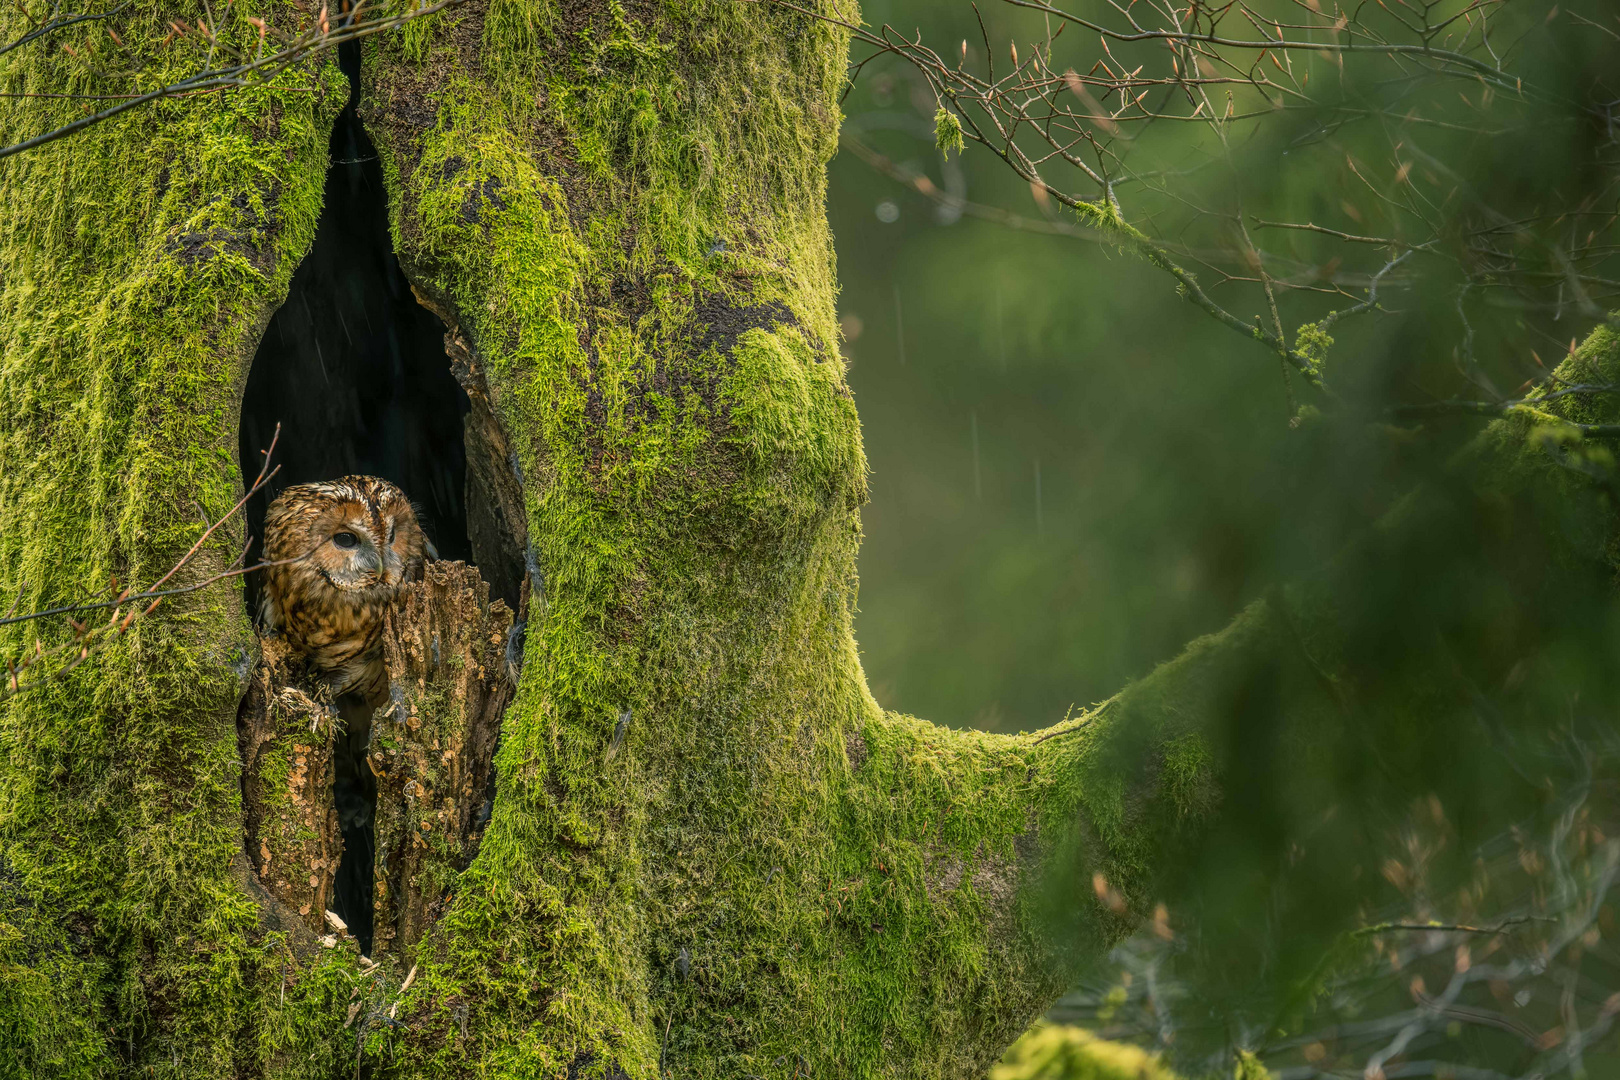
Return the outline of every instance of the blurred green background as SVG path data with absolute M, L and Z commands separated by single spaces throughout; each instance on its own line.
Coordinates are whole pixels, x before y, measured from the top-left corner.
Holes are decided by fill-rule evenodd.
M 1560 294 L 1470 293 L 1467 328 L 1456 305 L 1464 270 L 1442 258 L 1416 258 L 1385 283 L 1382 314 L 1338 323 L 1328 363 L 1339 398 L 1335 422 L 1294 428 L 1277 357 L 1180 299 L 1166 274 L 1092 240 L 1020 230 L 952 211 L 845 150 L 832 161 L 829 211 L 836 242 L 846 349 L 873 480 L 862 557 L 858 635 L 869 681 L 880 704 L 937 722 L 999 730 L 1033 729 L 1109 695 L 1229 618 L 1270 585 L 1314 571 L 1483 424 L 1474 417 L 1432 419 L 1397 438 L 1382 430 L 1394 405 L 1511 393 L 1602 320 L 1600 307 L 1578 311 Z M 1484 136 L 1459 129 L 1486 124 L 1456 82 L 1417 83 L 1376 107 L 1423 110 L 1437 121 L 1418 146 L 1380 123 L 1328 125 L 1306 109 L 1241 131 L 1230 167 L 1220 166 L 1207 130 L 1191 123 L 1145 129 L 1129 151 L 1134 169 L 1194 170 L 1167 183 L 1171 194 L 1122 188 L 1125 217 L 1165 239 L 1210 247 L 1229 241 L 1219 216 L 1241 203 L 1249 216 L 1412 234 L 1345 163 L 1353 155 L 1374 186 L 1390 178 L 1371 169 L 1416 155 L 1434 188 L 1458 203 L 1435 214 L 1463 232 L 1500 206 L 1551 236 L 1614 228 L 1617 192 L 1614 149 L 1620 87 L 1606 87 L 1620 35 L 1582 20 L 1616 20 L 1609 0 L 1511 5 L 1514 65 L 1555 94 L 1593 106 L 1587 116 L 1567 104 L 1491 117 Z M 853 138 L 952 196 L 1000 208 L 1044 228 L 1073 228 L 1074 214 L 1035 200 L 1028 186 L 982 146 L 944 158 L 934 145 L 935 96 L 909 65 L 887 56 L 867 66 L 845 99 L 845 140 Z M 861 8 L 865 24 L 916 35 L 954 60 L 957 41 L 969 42 L 969 67 L 983 66 L 979 23 L 968 0 L 873 0 Z M 1266 246 L 1324 274 L 1359 256 L 1364 273 L 1383 263 L 1382 252 L 1304 233 L 1270 234 Z M 997 2 L 978 5 L 992 48 L 1045 38 L 1040 14 Z M 1264 298 L 1183 257 L 1218 301 L 1245 320 L 1265 312 Z M 1288 330 L 1352 300 L 1283 293 Z M 1073 33 L 1055 45 L 1053 66 L 1086 65 L 1099 50 Z M 1374 76 L 1343 80 L 1342 100 L 1360 106 L 1388 88 Z M 1481 387 L 1461 377 L 1457 350 L 1471 327 Z M 1047 166 L 1055 186 L 1091 197 L 1077 173 Z M 1081 0 L 1073 10 L 1105 19 L 1105 0 Z M 1578 203 L 1594 216 L 1567 221 L 1553 215 Z M 1324 404 L 1293 377 L 1298 403 Z
M 917 74 L 891 57 L 867 66 L 845 101 L 845 134 L 942 192 L 1016 213 L 1037 228 L 1015 229 L 952 210 L 845 149 L 832 162 L 829 212 L 836 240 L 846 352 L 871 471 L 856 632 L 869 682 L 880 705 L 946 724 L 1008 732 L 1042 727 L 1120 690 L 1275 587 L 1317 571 L 1484 426 L 1469 416 L 1391 427 L 1391 407 L 1451 396 L 1509 396 L 1600 322 L 1603 315 L 1501 294 L 1468 304 L 1479 368 L 1465 374 L 1458 346 L 1468 336 L 1456 299 L 1465 268 L 1433 259 L 1384 295 L 1387 315 L 1339 325 L 1330 362 L 1341 397 L 1332 419 L 1295 425 L 1277 358 L 1180 299 L 1164 273 L 1087 239 L 1050 233 L 1075 220 L 1040 204 L 1023 181 L 981 147 L 944 159 L 934 145 L 934 97 Z M 1172 946 L 1137 937 L 1097 967 L 1052 1015 L 1162 1049 L 1201 1024 L 1203 1045 L 1256 1046 L 1271 1038 L 1300 1078 L 1329 1054 L 1303 1034 L 1276 1042 L 1275 1014 L 1237 1000 L 1252 982 L 1301 979 L 1339 934 L 1428 903 L 1408 881 L 1355 868 L 1360 891 L 1316 912 L 1309 885 L 1292 885 L 1296 941 L 1274 941 L 1267 921 L 1286 909 L 1279 835 L 1260 813 L 1231 825 L 1218 858 L 1231 868 L 1204 895 L 1206 924 Z M 1527 851 L 1557 852 L 1572 836 L 1555 822 L 1612 815 L 1619 755 L 1610 646 L 1620 647 L 1609 593 L 1599 586 L 1586 613 L 1564 613 L 1584 652 L 1567 666 L 1568 715 L 1533 715 L 1511 753 L 1468 731 L 1417 733 L 1395 769 L 1366 747 L 1367 792 L 1392 772 L 1434 780 L 1428 802 L 1359 805 L 1354 833 L 1370 849 L 1423 834 L 1513 902 L 1540 895 Z M 1550 123 L 1525 113 L 1488 138 L 1438 126 L 1426 146 L 1445 186 L 1557 228 L 1546 205 L 1581 203 L 1615 219 L 1615 105 L 1604 118 Z M 1185 185 L 1216 210 L 1243 203 L 1270 218 L 1347 224 L 1345 158 L 1388 159 L 1404 145 L 1378 124 L 1336 131 L 1334 146 L 1312 146 L 1304 117 L 1280 120 L 1241 146 L 1238 174 Z M 1545 3 L 1525 17 L 1547 37 L 1526 36 L 1513 55 L 1554 94 L 1601 96 L 1620 38 L 1578 20 L 1614 20 L 1613 4 L 1592 0 L 1576 16 Z M 861 15 L 951 54 L 964 38 L 981 59 L 979 28 L 967 0 L 870 0 Z M 1453 966 L 1467 963 L 1440 941 L 1383 970 L 1388 985 L 1345 1008 L 1393 1015 Z M 994 47 L 1045 37 L 1039 15 L 994 3 L 980 6 Z M 1202 152 L 1191 124 L 1143 139 L 1137 163 L 1176 168 Z M 1168 231 L 1208 227 L 1195 211 L 1176 219 L 1165 198 L 1125 195 L 1126 218 Z M 1575 955 L 1584 1008 L 1620 986 L 1612 949 L 1596 974 Z M 1620 1059 L 1576 1056 L 1547 1075 L 1620 1075 Z M 1211 294 L 1245 320 L 1263 309 L 1257 295 L 1215 285 Z M 1555 1006 L 1539 985 L 1494 1003 L 1506 1011 Z M 1334 250 L 1301 236 L 1292 253 L 1327 266 Z M 1295 309 L 1289 328 L 1347 302 L 1324 298 Z M 1194 976 L 1184 962 L 1203 949 L 1228 969 Z M 1516 1076 L 1495 1045 L 1466 1053 Z M 1457 110 L 1455 85 L 1440 86 L 1428 104 Z M 1084 0 L 1071 10 L 1103 12 L 1103 0 Z M 1294 396 L 1319 404 L 1294 378 Z M 1559 1045 L 1550 1029 L 1529 1038 Z
M 880 704 L 942 723 L 1010 731 L 1049 725 L 1069 707 L 1104 699 L 1200 634 L 1216 630 L 1280 574 L 1314 564 L 1292 541 L 1314 507 L 1295 490 L 1304 463 L 1275 358 L 1178 299 L 1167 277 L 1138 260 L 1081 238 L 1037 234 L 946 212 L 935 202 L 844 151 L 831 164 L 830 218 L 836 239 L 846 350 L 873 478 L 866 511 L 857 633 L 869 681 Z M 869 67 L 845 101 L 846 131 L 932 179 L 940 188 L 1046 222 L 1027 185 L 981 147 L 944 161 L 933 145 L 934 100 L 915 73 L 891 59 Z M 928 39 L 947 44 L 976 31 L 968 3 L 879 0 L 862 9 L 868 23 L 923 28 Z M 983 7 L 993 38 L 1035 34 L 1031 19 L 994 3 Z

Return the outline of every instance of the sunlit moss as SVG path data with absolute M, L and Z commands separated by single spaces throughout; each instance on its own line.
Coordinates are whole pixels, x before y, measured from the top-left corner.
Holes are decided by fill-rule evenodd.
M 1041 1024 L 1034 1027 L 1009 1049 L 1003 1059 L 989 1071 L 989 1080 L 1177 1080 L 1177 1076 L 1154 1056 L 1132 1045 L 1104 1040 L 1079 1027 Z

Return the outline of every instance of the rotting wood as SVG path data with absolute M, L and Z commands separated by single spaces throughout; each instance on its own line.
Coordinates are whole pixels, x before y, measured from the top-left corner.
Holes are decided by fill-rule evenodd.
M 239 747 L 243 763 L 243 802 L 246 850 L 259 883 L 278 902 L 296 915 L 303 926 L 317 935 L 325 932 L 324 922 L 343 848 L 333 797 L 334 768 L 333 755 L 338 719 L 331 707 L 318 698 L 305 680 L 303 661 L 280 639 L 263 640 L 262 655 L 239 711 Z
M 384 648 L 393 699 L 373 719 L 367 760 L 377 779 L 374 954 L 406 951 L 416 944 L 437 917 L 452 883 L 476 854 L 492 801 L 493 762 L 501 715 L 512 692 L 505 665 L 505 646 L 513 616 L 503 600 L 490 600 L 490 585 L 468 564 L 441 562 L 428 565 L 423 581 L 409 586 L 384 628 Z
M 407 586 L 385 625 L 383 641 L 392 697 L 371 719 L 365 763 L 376 778 L 373 954 L 402 951 L 416 943 L 430 926 L 455 878 L 473 858 L 490 812 L 494 755 L 501 715 L 512 693 L 504 655 L 513 615 L 503 600 L 490 601 L 490 587 L 475 568 L 461 562 L 434 562 L 427 566 L 423 581 Z M 341 727 L 361 722 L 352 709 L 338 711 L 309 677 L 302 659 L 280 639 L 268 638 L 239 711 L 239 748 L 242 756 L 245 848 L 256 881 L 283 911 L 313 935 L 324 935 L 344 848 L 334 789 Z

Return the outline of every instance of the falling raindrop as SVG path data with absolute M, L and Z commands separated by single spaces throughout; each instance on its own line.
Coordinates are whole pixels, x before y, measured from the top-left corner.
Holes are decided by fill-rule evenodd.
M 970 412 L 970 424 L 972 448 L 974 494 L 975 500 L 982 501 L 982 494 L 979 435 L 977 421 L 976 410 Z
M 1003 327 L 1002 298 L 999 288 L 995 291 L 995 319 L 1000 373 L 1005 374 L 1006 370 L 1006 351 Z
M 1034 460 L 1035 515 L 1038 536 L 1043 533 L 1042 483 L 1040 461 L 1037 455 Z
M 897 221 L 900 213 L 899 208 L 896 203 L 890 200 L 885 200 L 878 203 L 875 209 L 876 216 L 881 223 L 891 224 Z
M 906 356 L 901 297 L 897 282 L 893 286 L 896 323 L 896 333 L 899 361 L 902 367 L 906 365 Z

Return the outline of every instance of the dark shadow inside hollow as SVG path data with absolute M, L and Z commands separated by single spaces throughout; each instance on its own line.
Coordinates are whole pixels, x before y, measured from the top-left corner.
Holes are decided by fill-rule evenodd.
M 462 423 L 470 408 L 468 397 L 452 374 L 444 346 L 445 325 L 417 301 L 392 249 L 385 187 L 374 149 L 355 112 L 359 54 L 346 44 L 340 54 L 354 94 L 332 129 L 324 206 L 311 252 L 294 274 L 287 300 L 271 319 L 254 360 L 243 400 L 239 447 L 245 476 L 255 474 L 278 421 L 283 431 L 274 457 L 281 468 L 267 492 L 248 504 L 248 523 L 257 537 L 269 501 L 288 485 L 355 474 L 377 475 L 398 485 L 416 505 L 423 528 L 444 559 L 471 561 L 464 494 L 466 466 Z M 249 576 L 249 593 L 256 593 L 257 582 Z
M 444 343 L 445 325 L 416 300 L 392 247 L 383 177 L 374 148 L 356 113 L 360 70 L 357 44 L 340 49 L 340 63 L 351 84 L 351 99 L 332 129 L 324 205 L 312 250 L 294 274 L 286 303 L 273 315 L 256 354 L 244 394 L 240 431 L 241 462 L 245 476 L 255 475 L 278 422 L 282 430 L 274 458 L 281 470 L 246 509 L 249 530 L 259 538 L 268 503 L 288 485 L 356 474 L 376 475 L 397 484 L 416 505 L 422 526 L 443 559 L 471 561 L 465 497 L 466 457 L 462 431 L 470 400 L 452 374 Z M 336 750 L 334 797 L 343 833 L 344 853 L 336 878 L 333 907 L 368 954 L 372 944 L 373 832 L 376 786 L 365 759 L 370 720 L 367 709 L 339 701 L 345 727 Z M 258 582 L 250 574 L 246 587 L 250 615 L 257 610 Z

